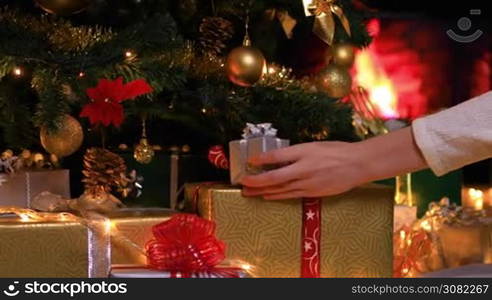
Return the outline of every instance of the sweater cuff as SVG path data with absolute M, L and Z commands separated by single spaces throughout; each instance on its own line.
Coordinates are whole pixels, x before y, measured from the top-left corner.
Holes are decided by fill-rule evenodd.
M 423 156 L 429 167 L 434 173 L 436 176 L 440 176 L 444 175 L 450 171 L 446 167 L 444 162 L 443 162 L 439 153 L 439 143 L 436 143 L 432 136 L 431 132 L 427 128 L 427 123 L 429 119 L 422 118 L 415 120 L 412 124 L 412 128 L 415 141 Z

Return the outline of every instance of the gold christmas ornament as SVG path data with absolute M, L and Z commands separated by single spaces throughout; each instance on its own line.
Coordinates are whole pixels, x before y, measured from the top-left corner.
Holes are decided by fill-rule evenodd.
M 333 62 L 337 65 L 348 68 L 352 66 L 354 62 L 355 58 L 355 47 L 352 45 L 348 43 L 341 43 L 333 46 L 332 49 Z
M 321 72 L 318 76 L 316 80 L 318 90 L 326 92 L 330 97 L 335 98 L 342 98 L 350 94 L 351 91 L 352 79 L 347 69 L 337 65 L 331 64 Z
M 155 154 L 153 148 L 148 142 L 147 138 L 141 138 L 138 145 L 135 148 L 134 153 L 134 157 L 136 161 L 142 164 L 147 164 L 151 162 Z
M 248 87 L 256 83 L 261 78 L 266 61 L 261 51 L 253 47 L 243 45 L 232 50 L 228 57 L 227 56 L 226 69 L 227 75 L 230 81 L 239 86 Z
M 151 162 L 153 158 L 155 153 L 153 149 L 152 145 L 150 145 L 146 136 L 146 124 L 145 117 L 142 121 L 142 136 L 140 140 L 138 145 L 135 146 L 134 155 L 135 160 L 140 163 L 143 164 L 147 164 Z
M 78 150 L 82 144 L 84 135 L 81 125 L 76 119 L 69 115 L 64 115 L 61 120 L 61 124 L 55 132 L 50 132 L 46 127 L 42 127 L 40 133 L 40 139 L 42 145 L 46 151 L 59 157 L 69 156 Z
M 67 16 L 81 12 L 85 10 L 90 4 L 92 0 L 35 0 L 38 5 L 45 11 L 52 14 L 63 16 Z
M 245 87 L 251 86 L 261 79 L 266 63 L 265 57 L 260 50 L 251 46 L 251 41 L 248 32 L 248 19 L 246 22 L 246 34 L 244 38 L 243 45 L 232 50 L 228 55 L 225 66 L 227 75 L 230 81 L 237 85 Z

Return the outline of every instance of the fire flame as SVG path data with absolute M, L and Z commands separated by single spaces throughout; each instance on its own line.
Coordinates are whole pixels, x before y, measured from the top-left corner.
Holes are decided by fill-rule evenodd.
M 377 58 L 370 47 L 359 52 L 355 59 L 355 66 L 356 70 L 355 79 L 358 85 L 366 89 L 369 93 L 370 100 L 376 109 L 379 116 L 385 119 L 393 119 L 399 117 L 397 107 L 398 103 L 397 94 L 393 83 L 377 60 Z

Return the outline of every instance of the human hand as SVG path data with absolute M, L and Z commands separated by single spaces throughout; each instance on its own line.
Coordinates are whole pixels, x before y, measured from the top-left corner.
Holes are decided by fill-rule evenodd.
M 264 153 L 257 157 L 252 158 L 249 163 L 256 165 L 284 164 L 289 163 L 287 166 L 261 174 L 244 177 L 242 181 L 243 187 L 243 196 L 262 196 L 266 199 L 271 200 L 307 197 L 318 197 L 339 194 L 365 182 L 368 178 L 365 174 L 364 158 L 360 157 L 363 152 L 359 143 L 329 142 L 316 142 L 312 143 L 301 144 Z

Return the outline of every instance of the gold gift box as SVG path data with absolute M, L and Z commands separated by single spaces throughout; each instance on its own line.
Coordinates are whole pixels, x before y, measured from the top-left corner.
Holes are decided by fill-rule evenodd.
M 130 209 L 128 210 L 121 210 L 108 215 L 111 221 L 112 230 L 116 230 L 123 237 L 127 239 L 140 248 L 144 249 L 147 242 L 153 238 L 152 229 L 153 226 L 168 220 L 176 211 L 164 209 Z M 124 241 L 112 240 L 111 263 L 115 265 L 146 265 L 146 257 L 133 247 L 128 247 L 128 245 L 124 245 Z
M 146 243 L 152 236 L 151 228 L 156 224 L 168 220 L 174 212 L 169 210 L 153 209 L 131 209 L 115 212 L 109 215 L 107 219 L 91 224 L 107 234 L 98 234 L 87 226 L 73 221 L 26 221 L 18 217 L 0 217 L 0 277 L 55 277 L 59 278 L 68 277 L 80 278 L 93 277 L 107 277 L 112 264 L 146 264 L 145 256 L 136 249 L 139 247 L 144 249 Z M 108 230 L 117 231 L 118 238 L 112 239 L 111 244 Z
M 252 273 L 258 277 L 300 277 L 301 257 L 302 204 L 300 200 L 268 201 L 258 198 L 244 198 L 240 189 L 225 185 L 191 184 L 186 187 L 187 208 L 195 208 L 200 215 L 217 223 L 217 237 L 225 242 L 227 246 L 226 258 L 233 260 L 240 260 L 253 266 Z M 324 198 L 322 204 L 321 249 L 321 277 L 392 277 L 393 188 L 377 185 L 365 185 L 342 195 Z
M 488 224 L 477 224 L 464 226 L 456 225 L 444 225 L 437 233 L 437 246 L 441 249 L 437 249 L 443 254 L 441 256 L 442 264 L 441 268 L 434 269 L 451 268 L 476 263 L 492 263 L 492 221 Z

